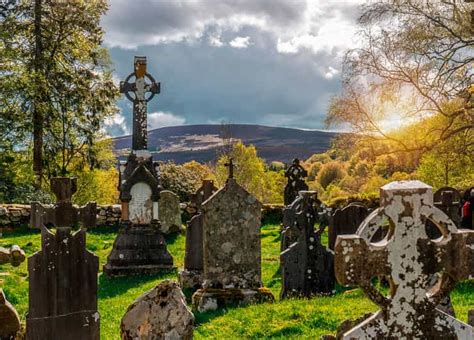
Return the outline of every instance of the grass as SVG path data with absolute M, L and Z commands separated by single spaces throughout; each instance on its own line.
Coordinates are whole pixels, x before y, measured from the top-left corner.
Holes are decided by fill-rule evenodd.
M 279 269 L 279 257 L 280 241 L 278 225 L 265 225 L 262 229 L 262 278 L 266 287 L 270 288 L 277 299 L 277 302 L 218 311 L 209 313 L 195 313 L 196 321 L 195 339 L 275 338 L 273 339 L 299 338 L 315 339 L 325 334 L 334 333 L 341 322 L 349 318 L 356 318 L 368 312 L 377 310 L 377 306 L 367 299 L 359 289 L 348 290 L 338 287 L 336 295 L 329 297 L 318 297 L 311 299 L 294 299 L 278 301 L 281 285 L 281 279 Z M 176 279 L 178 269 L 158 275 L 111 279 L 99 274 L 99 309 L 101 316 L 101 339 L 111 340 L 120 338 L 120 321 L 129 304 L 146 291 L 152 288 L 163 279 Z M 0 284 L 10 302 L 15 306 L 24 322 L 28 306 L 28 279 L 26 262 L 14 269 L 9 265 L 0 265 Z M 111 250 L 117 229 L 104 227 L 87 232 L 87 248 L 99 256 L 101 268 L 105 264 L 107 256 Z M 17 243 L 29 256 L 40 249 L 40 235 L 38 230 L 20 229 L 13 232 L 5 232 L 0 240 L 0 246 L 7 247 Z M 459 284 L 451 295 L 457 318 L 467 321 L 467 310 L 474 307 L 474 281 L 467 281 Z M 185 241 L 184 235 L 177 235 L 167 238 L 168 248 L 174 258 L 176 268 L 183 268 Z M 323 243 L 327 243 L 327 236 L 323 234 Z

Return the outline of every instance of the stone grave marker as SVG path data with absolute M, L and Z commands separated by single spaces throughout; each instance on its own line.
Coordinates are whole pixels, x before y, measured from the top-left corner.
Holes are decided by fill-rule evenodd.
M 368 213 L 368 209 L 361 203 L 354 202 L 341 209 L 336 209 L 333 215 L 330 219 L 328 230 L 328 238 L 329 248 L 334 251 L 334 246 L 338 235 L 354 234 L 357 230 L 361 222 L 367 217 Z
M 151 290 L 145 293 L 133 302 L 128 308 L 121 322 L 121 338 L 124 340 L 147 339 L 176 339 L 191 340 L 193 337 L 194 316 L 187 306 L 185 296 L 176 282 L 169 280 L 165 280 Z
M 202 284 L 203 264 L 203 217 L 201 205 L 214 194 L 217 190 L 212 180 L 204 180 L 202 185 L 191 198 L 191 202 L 196 209 L 197 214 L 192 217 L 187 226 L 186 231 L 186 237 L 184 269 L 180 274 L 180 284 L 182 288 L 189 288 L 196 289 L 200 288 Z
M 180 232 L 182 228 L 182 222 L 180 204 L 179 196 L 171 191 L 165 190 L 160 191 L 159 210 L 159 216 L 161 231 L 166 234 Z
M 21 328 L 21 324 L 19 316 L 16 310 L 6 298 L 2 289 L 0 289 L 0 339 L 14 339 Z M 20 265 L 25 259 L 25 253 L 17 246 L 15 245 L 8 249 L 0 247 L 0 264 L 5 264 L 9 263 L 16 267 Z
M 472 327 L 437 309 L 439 302 L 446 297 L 458 281 L 474 276 L 474 231 L 457 229 L 454 223 L 440 210 L 433 205 L 433 196 L 431 187 L 419 181 L 402 181 L 389 183 L 381 188 L 381 207 L 373 212 L 361 225 L 356 235 L 340 235 L 337 240 L 335 250 L 335 270 L 337 280 L 344 285 L 359 285 L 368 297 L 379 306 L 380 310 L 350 329 L 344 332 L 342 339 L 404 338 L 411 339 L 473 339 L 474 331 Z M 382 275 L 390 277 L 390 293 L 387 297 L 381 294 L 370 282 L 373 277 Z M 390 219 L 390 228 L 385 239 L 377 243 L 369 241 L 382 225 L 384 219 Z M 443 236 L 441 240 L 432 240 L 426 235 L 425 220 L 431 220 L 440 230 Z M 433 286 L 430 281 L 434 274 L 439 274 L 438 282 Z
M 86 210 L 89 215 L 71 208 L 70 203 L 72 195 L 75 191 L 75 179 L 61 178 L 52 178 L 51 183 L 52 191 L 56 194 L 59 203 L 48 214 L 56 217 L 47 221 L 56 225 L 56 233 L 53 233 L 43 225 L 41 232 L 42 238 L 42 249 L 28 258 L 29 288 L 29 309 L 26 321 L 26 339 L 100 339 L 99 323 L 100 318 L 97 308 L 97 282 L 99 261 L 97 257 L 86 249 L 86 229 L 82 228 L 76 233 L 72 233 L 72 226 L 77 219 L 77 214 L 82 214 L 82 220 L 91 221 L 95 219 L 96 210 Z
M 121 83 L 120 89 L 133 104 L 133 127 L 132 150 L 126 162 L 121 162 L 119 169 L 119 186 L 121 206 L 121 227 L 114 243 L 113 248 L 104 267 L 104 273 L 108 276 L 120 276 L 150 274 L 173 268 L 173 258 L 167 249 L 165 240 L 162 233 L 159 218 L 159 204 L 161 188 L 160 183 L 158 162 L 154 162 L 151 154 L 147 149 L 147 104 L 159 90 L 160 86 L 146 70 L 146 57 L 135 57 L 134 72 L 127 77 L 125 81 Z M 132 77 L 136 77 L 134 83 L 128 82 Z
M 203 287 L 193 294 L 193 307 L 200 311 L 214 310 L 232 304 L 242 304 L 273 300 L 273 296 L 268 289 L 262 288 L 261 273 L 261 246 L 260 241 L 261 203 L 238 184 L 232 176 L 233 163 L 229 161 L 229 177 L 224 187 L 219 190 L 210 198 L 202 204 L 203 218 L 203 226 L 204 280 Z
M 280 258 L 282 275 L 282 285 L 281 298 L 294 297 L 310 297 L 316 294 L 330 294 L 334 291 L 335 283 L 333 257 L 332 253 L 321 244 L 320 236 L 324 228 L 320 229 L 316 232 L 314 228 L 318 215 L 316 207 L 317 201 L 317 194 L 313 191 L 300 191 L 299 196 L 291 205 L 286 207 L 284 219 L 288 226 L 283 232 L 282 240 L 286 239 L 284 233 L 291 230 L 299 230 L 295 233 L 297 236 L 295 242 L 290 244 L 281 254 Z
M 56 197 L 56 204 L 51 208 L 43 206 L 40 202 L 31 202 L 30 227 L 39 229 L 45 226 L 73 227 L 79 224 L 83 227 L 88 228 L 96 227 L 96 216 L 97 206 L 95 202 L 90 202 L 83 207 L 77 207 L 72 204 L 71 197 L 77 190 L 77 178 L 58 177 L 51 180 L 51 189 Z
M 437 190 L 434 194 L 434 204 L 437 208 L 441 210 L 459 227 L 461 223 L 461 195 L 456 189 L 449 187 L 444 187 Z
M 304 178 L 307 177 L 307 172 L 300 164 L 299 159 L 295 158 L 293 161 L 291 166 L 286 170 L 285 175 L 288 181 L 285 187 L 284 192 L 284 204 L 287 205 L 291 204 L 296 198 L 298 195 L 299 191 L 303 191 L 308 190 L 308 186 L 305 182 Z

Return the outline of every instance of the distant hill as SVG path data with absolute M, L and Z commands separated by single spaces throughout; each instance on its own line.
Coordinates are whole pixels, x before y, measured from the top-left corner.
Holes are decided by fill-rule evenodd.
M 179 164 L 194 160 L 201 162 L 210 162 L 215 161 L 218 148 L 223 146 L 223 137 L 242 140 L 246 145 L 251 144 L 255 145 L 259 156 L 263 158 L 268 162 L 277 161 L 288 163 L 294 158 L 306 159 L 313 154 L 324 152 L 329 148 L 331 141 L 337 134 L 333 132 L 300 130 L 301 129 L 271 127 L 256 125 L 230 124 L 232 125 L 189 125 L 159 128 L 148 132 L 148 146 L 155 160 L 173 161 Z M 125 158 L 131 150 L 131 136 L 114 137 L 115 150 L 121 159 Z

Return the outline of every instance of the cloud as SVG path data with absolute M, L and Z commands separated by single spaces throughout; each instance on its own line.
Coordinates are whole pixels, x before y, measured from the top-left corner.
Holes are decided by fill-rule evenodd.
M 104 128 L 107 134 L 109 134 L 113 136 L 130 134 L 131 129 L 129 127 L 126 122 L 126 118 L 123 114 L 121 109 L 120 111 L 111 116 L 106 118 L 104 121 Z
M 139 46 L 181 42 L 194 43 L 205 38 L 211 46 L 220 47 L 226 43 L 218 36 L 224 32 L 235 34 L 248 27 L 269 33 L 274 37 L 274 44 L 280 53 L 295 53 L 305 48 L 315 52 L 354 45 L 355 19 L 358 14 L 357 6 L 366 1 L 362 0 L 328 1 L 317 0 L 230 0 L 172 1 L 141 0 L 137 3 L 126 0 L 112 0 L 108 14 L 101 20 L 106 32 L 105 42 L 108 46 L 133 49 Z M 234 35 L 230 40 L 231 47 L 244 48 L 248 46 L 242 38 Z M 216 31 L 219 35 L 209 35 Z
M 185 124 L 186 120 L 184 117 L 179 116 L 175 115 L 170 112 L 164 112 L 158 111 L 160 112 L 153 112 L 148 114 L 148 128 L 153 129 L 170 126 L 177 126 Z
M 239 48 L 239 49 L 243 48 L 247 48 L 250 44 L 250 37 L 248 36 L 244 37 L 237 37 L 231 41 L 230 40 L 229 45 L 235 48 Z

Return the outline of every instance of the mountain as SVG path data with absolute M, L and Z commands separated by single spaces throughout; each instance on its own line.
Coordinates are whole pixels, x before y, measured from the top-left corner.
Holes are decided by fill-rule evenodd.
M 231 125 L 192 125 L 165 127 L 148 131 L 148 146 L 155 160 L 173 161 L 179 164 L 194 160 L 201 162 L 208 162 L 215 161 L 218 149 L 223 145 L 224 137 L 242 140 L 246 145 L 253 144 L 257 149 L 258 155 L 268 162 L 277 161 L 288 163 L 294 158 L 305 159 L 315 153 L 325 152 L 329 148 L 331 141 L 338 133 L 333 132 L 300 130 L 300 129 L 262 126 L 258 125 L 229 124 Z M 131 136 L 114 137 L 115 151 L 122 160 L 129 154 L 131 146 Z

